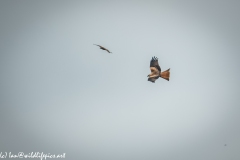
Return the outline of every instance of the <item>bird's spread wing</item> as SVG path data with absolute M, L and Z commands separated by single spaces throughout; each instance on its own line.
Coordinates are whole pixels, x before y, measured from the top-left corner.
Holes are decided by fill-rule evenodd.
M 157 57 L 152 57 L 151 61 L 150 62 L 150 68 L 153 67 L 157 68 L 160 73 L 161 71 L 161 69 L 158 63 L 158 61 Z M 151 71 L 152 71 L 152 70 L 151 69 Z
M 160 77 L 158 76 L 156 77 L 147 78 L 149 79 L 147 80 L 153 82 L 151 83 L 155 83 L 155 81 Z
M 96 44 L 92 44 L 100 47 L 103 47 L 101 46 Z
M 113 52 L 111 52 L 107 49 L 105 49 L 107 52 L 111 53 Z

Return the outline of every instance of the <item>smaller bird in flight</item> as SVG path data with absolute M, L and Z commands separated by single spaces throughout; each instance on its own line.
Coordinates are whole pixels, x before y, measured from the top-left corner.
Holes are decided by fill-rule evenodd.
M 148 81 L 152 81 L 150 82 L 155 83 L 156 80 L 160 77 L 168 81 L 169 81 L 170 75 L 170 67 L 168 70 L 161 72 L 161 69 L 158 63 L 158 61 L 157 57 L 152 57 L 151 61 L 150 62 L 150 66 L 151 74 L 150 74 L 146 77 L 150 77 L 148 79 Z
M 109 51 L 109 50 L 102 46 L 101 45 L 93 44 L 94 45 L 99 46 L 101 48 L 99 49 L 105 50 L 109 53 L 113 53 Z

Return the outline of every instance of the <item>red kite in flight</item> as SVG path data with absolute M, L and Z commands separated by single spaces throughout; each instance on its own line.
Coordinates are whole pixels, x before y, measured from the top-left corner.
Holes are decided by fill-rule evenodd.
M 170 75 L 170 68 L 167 70 L 163 72 L 161 72 L 161 69 L 158 63 L 158 61 L 157 57 L 152 57 L 151 61 L 150 62 L 150 66 L 151 74 L 150 74 L 146 77 L 149 77 L 148 80 L 149 81 L 153 82 L 154 84 L 156 80 L 160 77 L 164 79 L 169 81 Z
M 99 45 L 95 44 L 93 44 L 100 47 L 100 49 L 105 50 L 110 53 L 113 53 L 111 52 L 107 49 Z

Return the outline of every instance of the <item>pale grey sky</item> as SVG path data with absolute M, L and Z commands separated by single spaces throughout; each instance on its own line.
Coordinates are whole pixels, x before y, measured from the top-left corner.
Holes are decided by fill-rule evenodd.
M 26 153 L 33 152 L 41 152 L 55 154 L 66 153 L 66 159 L 97 160 L 185 160 L 189 159 L 200 160 L 240 160 L 240 155 L 240 98 L 239 73 L 240 29 L 240 1 L 227 0 L 175 1 L 170 0 L 162 1 L 70 1 L 51 0 L 33 1 L 29 0 L 15 1 L 1 0 L 0 5 L 0 110 L 0 152 Z M 149 63 L 152 56 L 158 57 L 162 71 L 171 68 L 170 82 L 158 78 L 155 84 L 147 81 L 147 76 L 150 72 Z M 114 53 L 109 54 L 92 44 L 101 44 Z

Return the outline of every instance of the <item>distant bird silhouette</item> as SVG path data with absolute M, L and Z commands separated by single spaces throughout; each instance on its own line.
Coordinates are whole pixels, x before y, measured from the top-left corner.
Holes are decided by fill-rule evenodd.
M 102 46 L 96 44 L 92 44 L 100 47 L 100 49 L 105 50 L 110 53 L 113 53 L 111 52 L 107 49 Z
M 150 66 L 151 74 L 150 74 L 146 77 L 150 77 L 148 79 L 148 81 L 152 81 L 150 82 L 155 83 L 156 80 L 160 77 L 164 79 L 169 81 L 170 75 L 170 68 L 167 70 L 163 72 L 161 72 L 161 69 L 158 63 L 158 61 L 157 57 L 152 57 L 152 60 L 150 62 Z

